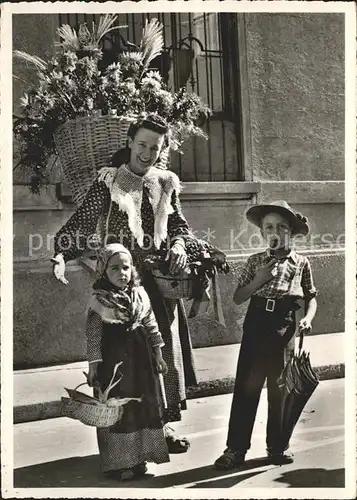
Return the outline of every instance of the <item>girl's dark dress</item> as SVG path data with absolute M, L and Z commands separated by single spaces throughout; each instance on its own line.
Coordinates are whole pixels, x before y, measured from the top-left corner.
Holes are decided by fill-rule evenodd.
M 164 463 L 169 461 L 169 456 L 163 430 L 163 424 L 158 379 L 153 360 L 152 347 L 163 343 L 150 307 L 143 325 L 130 331 L 120 324 L 112 324 L 105 321 L 101 315 L 90 307 L 88 313 L 86 327 L 88 362 L 102 360 L 98 367 L 98 379 L 102 389 L 107 387 L 112 376 L 115 365 L 119 362 L 123 362 L 119 369 L 123 377 L 120 383 L 111 390 L 109 397 L 142 397 L 142 402 L 132 401 L 125 405 L 122 419 L 112 427 L 97 429 L 97 436 L 103 471 L 115 470 L 133 467 L 144 462 Z M 139 293 L 147 296 L 144 288 L 138 287 Z

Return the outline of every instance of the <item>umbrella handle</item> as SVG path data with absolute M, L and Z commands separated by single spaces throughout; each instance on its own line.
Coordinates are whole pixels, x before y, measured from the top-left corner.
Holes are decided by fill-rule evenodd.
M 166 393 L 164 383 L 164 379 L 162 373 L 159 373 L 158 377 L 159 377 L 160 388 L 161 392 L 162 399 L 163 401 L 164 409 L 167 409 L 168 407 L 166 396 Z
M 300 355 L 303 345 L 304 335 L 303 331 L 300 331 L 299 334 L 299 343 L 298 350 L 299 348 L 299 353 Z

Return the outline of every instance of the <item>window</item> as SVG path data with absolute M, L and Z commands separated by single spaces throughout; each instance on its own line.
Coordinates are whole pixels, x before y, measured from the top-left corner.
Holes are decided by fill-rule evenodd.
M 114 57 L 118 51 L 128 50 L 127 41 L 135 44 L 139 42 L 146 18 L 157 17 L 164 27 L 164 53 L 156 63 L 171 89 L 175 90 L 184 84 L 189 91 L 195 91 L 212 109 L 213 115 L 205 126 L 209 139 L 193 138 L 183 146 L 184 154 L 172 153 L 171 167 L 180 177 L 182 181 L 235 181 L 244 180 L 241 141 L 238 40 L 237 35 L 237 14 L 227 13 L 184 13 L 119 14 L 117 23 L 128 26 L 124 29 L 109 33 L 102 45 L 107 58 Z M 98 20 L 99 15 L 75 14 L 60 14 L 59 24 L 67 23 L 74 27 L 83 22 L 91 23 Z

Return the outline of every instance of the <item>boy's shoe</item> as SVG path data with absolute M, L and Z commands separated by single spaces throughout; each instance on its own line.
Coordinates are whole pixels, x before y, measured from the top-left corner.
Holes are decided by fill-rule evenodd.
M 228 470 L 232 469 L 237 468 L 244 464 L 246 452 L 238 450 L 234 451 L 228 448 L 227 448 L 221 456 L 216 460 L 214 464 L 214 468 L 218 470 Z
M 282 451 L 268 450 L 267 455 L 268 459 L 272 464 L 276 465 L 280 465 L 292 463 L 294 462 L 293 454 L 287 451 Z

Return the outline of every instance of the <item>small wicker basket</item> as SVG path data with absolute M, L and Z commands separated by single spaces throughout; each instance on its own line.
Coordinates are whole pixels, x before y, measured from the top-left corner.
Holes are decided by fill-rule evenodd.
M 86 383 L 79 384 L 74 390 L 66 389 L 70 397 L 68 398 L 61 397 L 62 409 L 62 415 L 73 419 L 78 420 L 87 425 L 102 428 L 110 427 L 120 421 L 124 413 L 124 405 L 133 400 L 139 401 L 143 398 L 112 398 L 108 399 L 110 391 L 122 380 L 122 374 L 118 380 L 113 382 L 118 369 L 122 362 L 115 364 L 112 377 L 104 393 L 98 388 L 99 399 L 90 397 L 76 390 L 81 386 L 86 385 Z
M 110 427 L 122 419 L 124 411 L 124 406 L 114 406 L 110 407 L 103 403 L 92 404 L 86 403 L 69 398 L 62 398 L 62 412 L 63 416 L 81 421 L 83 424 L 100 428 Z M 85 385 L 84 383 L 79 385 Z M 76 390 L 80 386 L 77 386 Z
M 182 298 L 191 299 L 193 294 L 194 280 L 194 276 L 184 271 L 177 275 L 173 276 L 169 274 L 163 275 L 159 269 L 152 269 L 151 271 L 154 278 L 160 290 L 164 297 L 172 299 L 180 299 Z
M 107 115 L 105 116 L 96 116 L 82 117 L 68 121 L 59 127 L 54 134 L 54 139 L 62 167 L 65 180 L 72 195 L 73 200 L 77 205 L 81 204 L 88 190 L 95 179 L 98 171 L 103 167 L 108 167 L 114 153 L 127 146 L 127 133 L 130 125 L 137 119 L 137 115 L 125 116 Z M 169 151 L 165 150 L 161 154 L 161 159 L 157 167 L 166 168 Z

